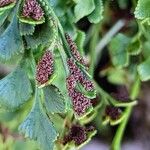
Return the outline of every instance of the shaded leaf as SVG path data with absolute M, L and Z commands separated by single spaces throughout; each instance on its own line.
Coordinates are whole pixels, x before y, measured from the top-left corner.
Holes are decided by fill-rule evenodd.
M 94 0 L 95 2 L 95 9 L 88 17 L 89 21 L 92 23 L 96 23 L 100 22 L 103 18 L 103 10 L 104 12 L 103 4 L 102 0 Z
M 138 65 L 137 69 L 140 76 L 140 78 L 142 81 L 146 81 L 150 79 L 150 58 L 148 58 L 148 59 L 139 65 Z
M 32 35 L 34 33 L 35 29 L 35 25 L 31 25 L 29 24 L 20 22 L 19 25 L 20 33 L 22 36 L 25 35 Z
M 34 105 L 31 111 L 28 115 L 26 119 L 24 121 L 20 126 L 19 129 L 21 133 L 25 134 L 25 136 L 38 142 L 41 146 L 43 150 L 53 150 L 54 142 L 56 140 L 57 136 L 57 134 L 52 123 L 49 119 L 47 115 L 45 113 L 42 106 L 41 101 L 41 89 L 36 89 L 36 92 Z
M 145 41 L 142 45 L 142 53 L 145 59 L 146 57 L 146 60 L 149 56 L 150 52 L 150 45 L 149 41 Z
M 129 43 L 130 39 L 129 37 L 128 39 L 128 37 L 124 35 L 119 33 L 119 34 L 114 37 L 111 41 L 109 46 L 109 50 L 111 57 L 113 65 L 117 67 L 124 67 L 128 65 L 129 61 L 129 56 L 126 49 Z
M 9 13 L 9 11 L 5 11 L 4 13 L 3 11 L 1 15 L 0 13 L 0 28 L 2 26 L 7 17 Z
M 55 28 L 51 26 L 49 22 L 46 22 L 46 23 L 39 25 L 35 27 L 35 32 L 31 35 L 26 35 L 25 37 L 27 44 L 27 48 L 31 48 L 33 49 L 40 45 L 46 46 L 50 43 L 52 43 L 55 38 L 53 37 L 57 36 L 55 34 Z
M 109 82 L 115 84 L 122 85 L 120 84 L 124 84 L 128 81 L 126 79 L 127 77 L 126 76 L 127 74 L 125 70 L 124 69 L 116 68 L 109 68 L 107 71 L 107 77 Z
M 61 92 L 65 99 L 66 107 L 66 109 L 70 109 L 72 104 L 71 103 L 71 99 L 69 97 L 67 92 L 65 91 L 67 91 L 66 82 L 66 78 L 67 74 L 66 74 L 65 70 L 64 66 L 65 67 L 63 64 L 63 62 L 64 64 L 63 59 L 66 60 L 66 55 L 61 56 L 59 52 L 58 54 L 58 50 L 56 51 L 55 52 L 55 72 L 57 75 L 55 79 L 52 83 L 54 85 L 59 88 L 60 92 Z M 63 53 L 62 49 L 59 50 Z M 65 58 L 62 58 L 63 57 Z
M 13 18 L 12 22 L 11 22 L 7 28 L 0 36 L 0 59 L 4 60 L 8 60 L 13 56 L 18 54 L 19 53 L 23 52 L 24 48 L 21 36 L 20 37 L 20 33 L 18 27 L 18 20 L 16 14 Z
M 75 20 L 76 22 L 80 20 L 82 18 L 90 14 L 91 12 L 92 14 L 92 12 L 95 8 L 94 0 L 79 0 L 76 5 L 74 9 L 75 16 Z
M 128 51 L 130 55 L 137 55 L 141 52 L 142 48 L 140 38 L 141 38 L 141 34 L 139 34 L 134 37 L 133 38 L 127 48 L 127 52 Z
M 17 69 L 16 69 L 11 73 L 7 76 L 1 80 L 0 81 L 0 106 L 5 109 L 12 110 L 16 109 L 26 102 L 31 97 L 32 91 L 31 85 L 29 80 L 26 74 L 22 69 L 18 67 Z
M 45 105 L 47 112 L 54 113 L 64 113 L 65 111 L 65 100 L 63 96 L 60 92 L 58 88 L 52 85 L 48 86 L 47 86 L 43 88 L 44 97 L 45 101 Z

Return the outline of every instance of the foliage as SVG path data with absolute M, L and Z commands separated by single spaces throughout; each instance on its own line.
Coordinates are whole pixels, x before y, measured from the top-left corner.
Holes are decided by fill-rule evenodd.
M 8 127 L 12 131 L 18 135 L 16 130 L 19 125 L 21 140 L 16 138 L 10 131 L 11 137 L 6 139 L 5 143 L 0 149 L 20 149 L 20 145 L 25 149 L 29 149 L 57 150 L 78 149 L 87 144 L 96 133 L 96 129 L 87 126 L 100 115 L 98 119 L 104 127 L 106 124 L 115 125 L 119 125 L 117 132 L 112 143 L 112 149 L 119 150 L 124 131 L 133 107 L 137 104 L 136 100 L 139 94 L 141 82 L 150 80 L 150 73 L 149 69 L 150 63 L 150 47 L 149 43 L 150 39 L 150 13 L 149 0 L 138 0 L 137 4 L 134 0 L 130 9 L 134 11 L 134 18 L 130 20 L 125 19 L 120 21 L 125 27 L 127 23 L 131 26 L 127 33 L 126 31 L 117 32 L 120 30 L 118 24 L 114 27 L 118 28 L 115 33 L 113 26 L 105 37 L 102 34 L 103 28 L 107 23 L 111 24 L 112 11 L 109 7 L 109 1 L 95 0 L 68 0 L 64 1 L 60 0 L 0 0 L 0 63 L 9 65 L 14 64 L 13 71 L 0 80 L 0 105 L 1 109 L 0 122 Z M 108 66 L 100 71 L 100 76 L 106 76 L 110 84 L 128 87 L 128 92 L 126 89 L 109 94 L 100 86 L 98 82 L 93 80 L 94 74 L 94 70 L 98 57 L 94 55 L 102 56 L 101 44 L 108 50 L 110 61 Z M 84 19 L 92 26 L 86 34 L 80 30 L 77 24 Z M 120 9 L 128 9 L 128 2 L 121 0 L 115 2 Z M 83 56 L 81 56 L 86 54 L 89 61 L 87 63 Z M 28 139 L 33 140 L 39 144 L 37 145 L 32 141 L 28 141 Z M 104 39 L 98 43 L 102 35 Z M 0 136 L 0 144 L 3 138 Z M 23 141 L 27 138 L 27 142 Z M 87 47 L 86 51 L 83 49 Z

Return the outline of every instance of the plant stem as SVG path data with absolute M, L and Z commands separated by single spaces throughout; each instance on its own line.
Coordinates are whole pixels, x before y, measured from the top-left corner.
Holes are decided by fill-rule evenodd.
M 132 111 L 133 106 L 128 106 L 125 111 L 125 117 L 123 121 L 119 126 L 116 134 L 112 143 L 112 145 L 111 149 L 114 150 L 120 150 L 121 148 L 121 143 L 125 129 L 129 119 L 130 115 Z
M 111 149 L 114 150 L 120 150 L 121 148 L 121 143 L 125 130 L 127 124 L 133 108 L 133 106 L 128 106 L 125 111 L 125 117 L 123 121 L 119 126 L 113 141 L 112 144 Z M 135 82 L 132 87 L 130 96 L 132 100 L 135 100 L 138 96 L 140 89 L 141 83 L 138 75 L 136 75 Z

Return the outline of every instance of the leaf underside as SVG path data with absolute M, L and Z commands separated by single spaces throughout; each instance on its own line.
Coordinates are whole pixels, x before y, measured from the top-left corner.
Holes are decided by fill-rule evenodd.
M 47 115 L 45 113 L 42 106 L 41 101 L 41 89 L 37 89 L 35 98 L 35 102 L 33 107 L 31 111 L 26 118 L 22 124 L 20 125 L 19 130 L 21 133 L 25 134 L 25 137 L 29 137 L 29 138 L 34 140 L 38 142 L 42 148 L 44 150 L 52 150 L 54 145 L 54 141 L 56 140 L 57 136 L 57 132 L 56 132 L 52 123 L 49 119 Z
M 18 67 L 11 73 L 7 76 L 1 80 L 0 81 L 0 104 L 2 108 L 9 110 L 13 110 L 17 109 L 27 101 L 31 97 L 32 91 L 31 85 L 29 80 L 26 74 L 23 69 L 22 69 Z
M 18 28 L 18 20 L 16 15 L 15 15 L 12 20 L 12 21 L 6 29 L 0 36 L 0 58 L 1 62 L 2 60 L 6 61 L 10 59 L 15 55 L 16 55 L 23 52 L 24 48 L 23 42 Z
M 47 86 L 43 88 L 44 97 L 45 101 L 45 105 L 47 112 L 52 113 L 64 113 L 65 111 L 65 101 L 63 96 L 60 92 L 58 88 L 52 85 L 48 86 Z

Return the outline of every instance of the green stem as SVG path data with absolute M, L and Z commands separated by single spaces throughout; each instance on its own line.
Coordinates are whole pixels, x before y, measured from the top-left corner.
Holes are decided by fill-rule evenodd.
M 128 106 L 125 111 L 125 117 L 121 124 L 119 126 L 115 136 L 112 143 L 111 149 L 114 150 L 120 150 L 121 148 L 121 144 L 123 137 L 126 127 L 127 124 L 133 108 L 133 106 Z M 130 96 L 132 100 L 135 100 L 138 96 L 141 84 L 138 74 L 135 79 L 135 83 L 133 85 L 133 87 L 132 87 Z
M 128 106 L 125 111 L 125 115 L 124 120 L 119 126 L 116 134 L 112 143 L 112 145 L 111 149 L 114 150 L 121 150 L 121 143 L 124 133 L 125 129 L 129 119 L 130 115 L 132 111 L 133 106 Z

